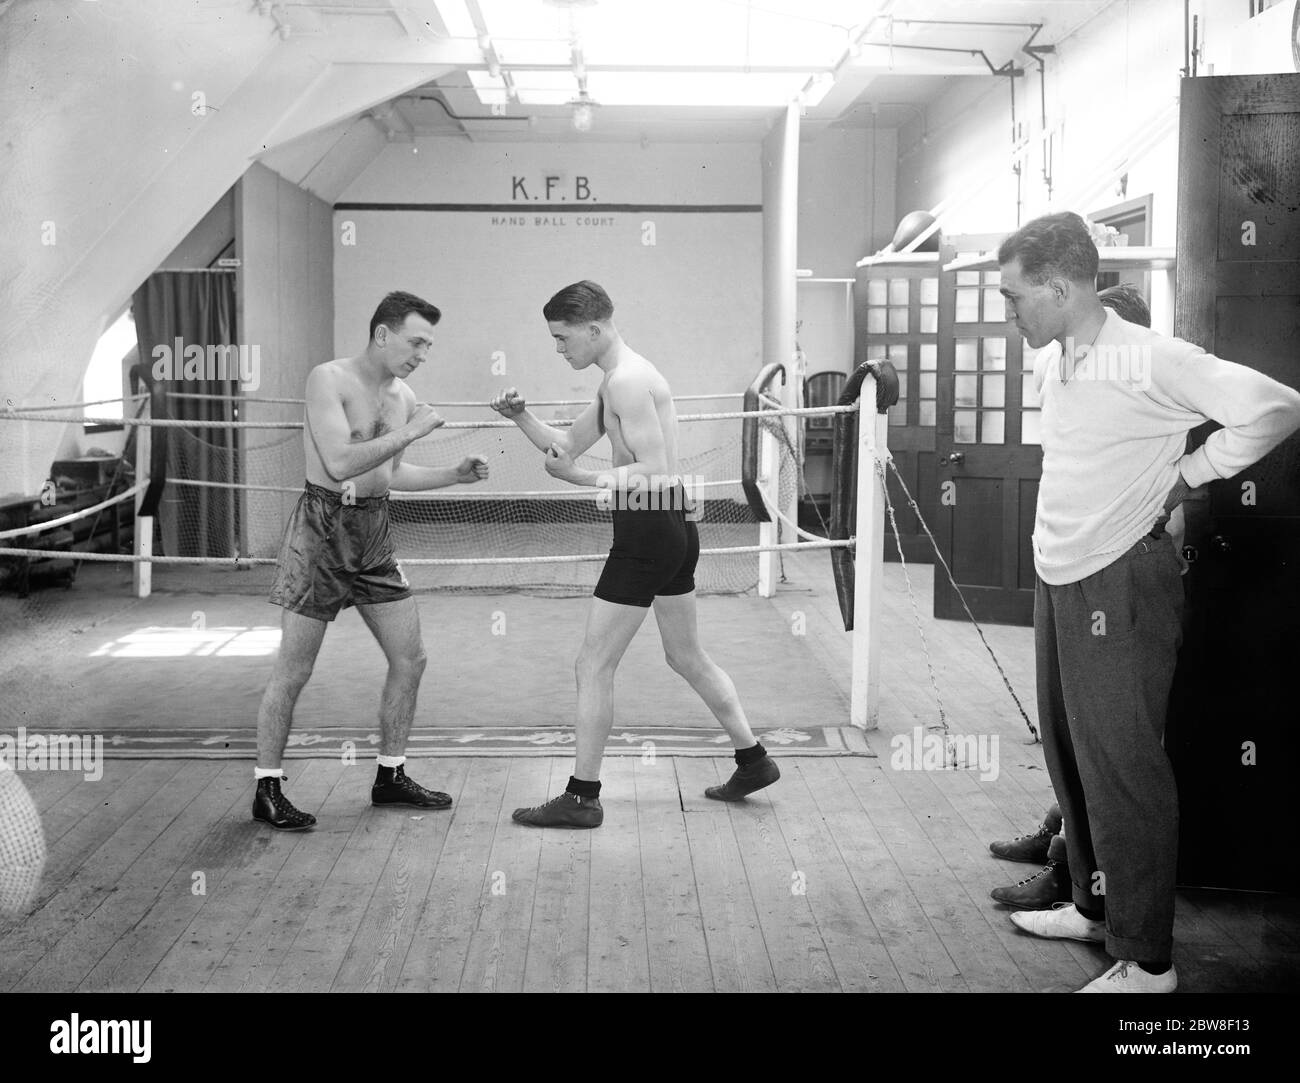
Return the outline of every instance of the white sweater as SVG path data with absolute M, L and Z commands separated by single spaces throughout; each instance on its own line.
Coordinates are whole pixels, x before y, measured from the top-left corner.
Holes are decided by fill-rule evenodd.
M 1189 343 L 1125 322 L 1109 309 L 1095 345 L 1062 382 L 1062 350 L 1056 342 L 1042 349 L 1035 361 L 1034 378 L 1041 400 L 1042 476 L 1038 494 L 1033 543 L 1036 570 L 1045 583 L 1059 585 L 1079 581 L 1112 563 L 1153 528 L 1180 473 L 1190 487 L 1232 476 L 1259 460 L 1300 426 L 1300 393 L 1248 367 L 1223 360 Z M 1222 424 L 1197 451 L 1184 455 L 1187 432 L 1210 419 Z

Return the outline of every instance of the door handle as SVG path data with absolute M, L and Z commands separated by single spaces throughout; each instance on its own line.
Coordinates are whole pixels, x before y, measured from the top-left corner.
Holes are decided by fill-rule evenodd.
M 948 454 L 940 456 L 938 460 L 939 465 L 951 465 L 955 466 L 960 465 L 964 462 L 965 456 L 964 452 L 958 451 L 953 451 Z

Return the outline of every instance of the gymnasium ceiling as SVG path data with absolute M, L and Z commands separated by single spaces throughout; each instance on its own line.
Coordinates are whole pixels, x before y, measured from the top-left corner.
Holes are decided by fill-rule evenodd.
M 263 12 L 286 44 L 358 42 L 360 60 L 378 71 L 387 62 L 404 69 L 426 56 L 432 76 L 327 127 L 272 145 L 260 160 L 283 175 L 329 200 L 369 161 L 379 142 L 409 143 L 440 137 L 475 141 L 758 142 L 788 100 L 802 101 L 805 130 L 831 126 L 895 128 L 924 116 L 925 105 L 952 87 L 969 83 L 973 94 L 1004 78 L 1008 66 L 1037 70 L 1025 45 L 1051 45 L 1073 33 L 1116 0 L 364 0 L 263 3 Z M 585 91 L 592 104 L 589 130 L 575 128 L 575 107 Z
M 419 134 L 463 133 L 474 139 L 748 140 L 761 138 L 772 115 L 793 97 L 803 100 L 807 124 L 871 125 L 897 127 L 957 80 L 985 83 L 1012 62 L 1021 68 L 1034 62 L 1021 50 L 1025 44 L 1048 45 L 1067 36 L 1106 7 L 1112 0 L 558 0 L 436 0 L 443 31 L 482 54 L 460 70 L 436 80 L 395 103 L 401 123 Z M 585 89 L 595 104 L 590 131 L 574 131 L 573 104 Z

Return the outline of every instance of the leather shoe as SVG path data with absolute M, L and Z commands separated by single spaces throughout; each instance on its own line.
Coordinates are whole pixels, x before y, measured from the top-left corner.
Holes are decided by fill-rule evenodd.
M 252 815 L 254 819 L 265 822 L 274 828 L 281 830 L 306 830 L 316 825 L 316 818 L 297 809 L 281 792 L 282 777 L 265 777 L 258 780 L 253 803 Z

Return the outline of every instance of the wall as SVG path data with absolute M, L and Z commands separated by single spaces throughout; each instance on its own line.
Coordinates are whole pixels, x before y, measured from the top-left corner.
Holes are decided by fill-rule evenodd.
M 758 145 L 476 144 L 440 138 L 387 146 L 343 193 L 335 210 L 335 352 L 352 355 L 365 347 L 368 322 L 378 300 L 391 288 L 424 295 L 444 312 L 431 361 L 410 377 L 417 395 L 429 401 L 487 401 L 499 387 L 517 385 L 529 399 L 591 399 L 600 374 L 574 372 L 556 355 L 540 309 L 553 292 L 572 281 L 588 277 L 602 283 L 616 304 L 616 322 L 628 343 L 660 367 L 676 395 L 742 392 L 761 365 L 763 260 L 760 169 Z M 739 471 L 739 421 L 684 424 L 680 436 L 684 460 L 730 444 Z M 505 450 L 522 441 L 518 435 L 483 432 L 475 448 L 482 452 Z M 509 483 L 530 488 L 559 487 L 530 459 L 527 472 Z M 739 409 L 739 399 L 688 404 L 681 412 Z M 414 461 L 434 461 L 442 434 L 435 434 L 412 455 Z M 493 420 L 486 407 L 446 413 L 453 420 Z M 356 204 L 432 204 L 430 209 L 357 209 Z M 580 407 L 539 407 L 541 417 L 571 417 Z M 555 177 L 547 199 L 546 176 Z
M 236 253 L 241 262 L 237 280 L 239 343 L 260 349 L 260 383 L 254 396 L 302 399 L 309 369 L 333 357 L 333 260 L 330 206 L 260 164 L 252 165 L 235 189 Z M 244 482 L 299 487 L 304 476 L 302 433 L 298 430 L 246 430 Z M 274 555 L 296 495 L 254 494 L 248 498 L 244 523 L 250 555 Z M 242 420 L 302 420 L 302 406 L 249 405 Z
M 497 387 L 516 384 L 534 399 L 588 399 L 597 381 L 558 362 L 540 315 L 541 304 L 557 287 L 580 277 L 596 278 L 611 292 L 625 338 L 662 368 L 677 395 L 743 390 L 762 362 L 762 222 L 758 213 L 637 213 L 601 211 L 601 205 L 738 205 L 757 208 L 762 199 L 760 147 L 756 144 L 512 144 L 425 139 L 387 146 L 340 196 L 335 217 L 335 350 L 341 356 L 361 350 L 372 308 L 387 289 L 400 287 L 427 296 L 444 310 L 434 362 L 411 377 L 417 394 L 432 401 L 485 401 Z M 857 260 L 890 240 L 898 217 L 894 193 L 896 132 L 888 128 L 805 128 L 800 142 L 798 264 L 821 277 L 853 277 Z M 812 370 L 853 367 L 852 312 L 842 285 L 805 283 L 798 287 L 799 342 Z M 684 457 L 724 446 L 737 459 L 737 422 L 691 423 L 681 429 Z M 529 461 L 516 466 L 512 457 L 500 460 L 493 488 L 549 488 L 555 485 Z M 437 434 L 412 451 L 414 461 L 430 461 L 471 450 L 465 439 Z M 530 211 L 519 225 L 520 205 L 548 203 L 544 177 L 555 177 L 549 199 L 566 207 L 552 216 Z M 484 432 L 474 451 L 512 449 L 512 433 Z M 440 204 L 440 210 L 367 210 L 353 204 Z M 736 409 L 734 400 L 686 404 L 682 411 Z M 453 420 L 488 419 L 483 410 L 449 408 L 443 412 Z M 656 245 L 642 245 L 642 223 L 654 219 Z M 575 407 L 539 408 L 543 417 L 571 416 Z M 590 194 L 579 215 L 570 209 L 579 194 Z M 563 225 L 537 226 L 539 216 L 565 220 Z M 355 244 L 340 242 L 347 222 Z M 591 219 L 612 219 L 603 225 L 581 225 Z M 578 177 L 585 178 L 590 191 L 579 192 Z
M 827 128 L 818 131 L 807 129 L 800 148 L 799 196 L 800 209 L 798 246 L 800 267 L 813 270 L 817 277 L 854 277 L 857 260 L 881 247 L 892 237 L 897 221 L 894 192 L 897 136 L 895 129 L 879 127 L 874 134 L 870 128 Z
M 235 209 L 235 189 L 233 185 L 211 208 L 185 238 L 160 264 L 159 270 L 170 270 L 208 267 L 217 259 L 236 236 Z
M 878 127 L 874 133 L 868 128 L 828 128 L 806 132 L 800 148 L 798 266 L 812 271 L 815 278 L 854 278 L 857 260 L 883 246 L 892 237 L 899 216 L 894 197 L 897 134 L 894 129 Z M 810 374 L 827 370 L 851 371 L 853 364 L 853 323 L 851 299 L 844 284 L 803 281 L 798 285 L 798 340 Z

